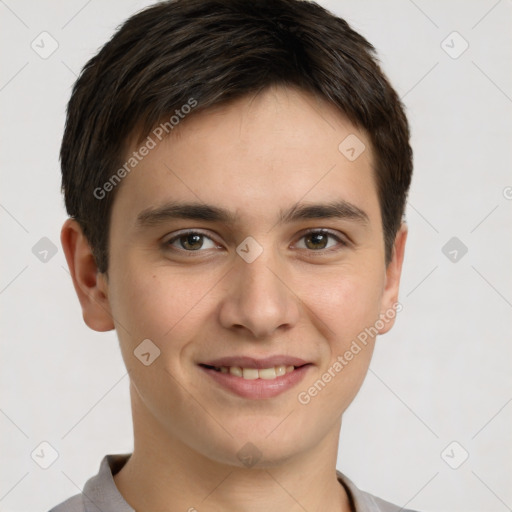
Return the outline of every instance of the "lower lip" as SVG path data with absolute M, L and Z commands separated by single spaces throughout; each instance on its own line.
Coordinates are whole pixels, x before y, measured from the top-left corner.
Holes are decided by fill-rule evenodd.
M 304 377 L 309 370 L 311 363 L 297 368 L 291 372 L 273 379 L 256 379 L 250 380 L 227 373 L 227 374 L 206 367 L 200 366 L 202 370 L 221 386 L 239 396 L 250 399 L 264 399 L 274 397 L 296 386 Z

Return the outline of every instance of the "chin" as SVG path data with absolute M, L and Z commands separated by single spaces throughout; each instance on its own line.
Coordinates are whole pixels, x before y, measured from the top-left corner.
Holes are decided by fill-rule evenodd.
M 274 418 L 272 422 L 266 421 L 256 429 L 253 421 L 239 423 L 233 430 L 227 429 L 234 437 L 229 439 L 224 435 L 222 439 L 214 440 L 211 436 L 205 455 L 218 462 L 232 466 L 251 469 L 264 469 L 281 465 L 307 448 L 303 445 L 304 436 L 297 435 L 288 428 L 275 428 L 283 418 L 278 421 Z

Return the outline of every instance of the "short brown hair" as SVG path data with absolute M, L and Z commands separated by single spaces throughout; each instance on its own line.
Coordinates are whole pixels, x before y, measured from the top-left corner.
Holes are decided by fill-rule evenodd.
M 373 46 L 344 21 L 313 2 L 301 0 L 172 0 L 154 5 L 131 17 L 85 66 L 76 82 L 68 105 L 66 125 L 61 148 L 62 187 L 68 214 L 79 222 L 91 246 L 100 272 L 107 272 L 109 224 L 116 188 L 99 199 L 94 191 L 102 187 L 123 163 L 127 141 L 137 133 L 141 141 L 156 126 L 193 98 L 198 105 L 190 115 L 275 85 L 291 86 L 313 93 L 337 107 L 356 126 L 365 130 L 370 138 L 375 156 L 375 174 L 383 226 L 386 263 L 390 262 L 394 240 L 401 223 L 412 173 L 412 151 L 409 144 L 409 128 L 400 99 L 379 67 Z

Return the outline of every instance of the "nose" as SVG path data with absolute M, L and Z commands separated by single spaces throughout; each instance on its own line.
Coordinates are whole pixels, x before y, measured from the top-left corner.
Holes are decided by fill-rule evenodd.
M 300 316 L 300 301 L 291 288 L 291 280 L 283 262 L 280 266 L 277 259 L 269 255 L 265 251 L 255 261 L 248 263 L 239 257 L 234 263 L 235 267 L 228 275 L 229 282 L 220 305 L 219 314 L 219 320 L 223 327 L 259 339 L 271 337 L 278 330 L 287 331 L 297 324 Z

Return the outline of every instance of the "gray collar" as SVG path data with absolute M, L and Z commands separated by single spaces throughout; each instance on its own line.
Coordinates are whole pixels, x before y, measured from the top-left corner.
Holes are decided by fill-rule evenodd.
M 61 511 L 80 512 L 135 512 L 133 508 L 126 502 L 116 487 L 113 476 L 124 466 L 131 454 L 111 454 L 105 456 L 102 460 L 98 474 L 89 479 L 85 484 L 82 494 L 68 500 L 68 504 L 74 508 L 62 508 Z M 358 489 L 354 483 L 339 471 L 336 471 L 339 483 L 346 489 L 353 508 L 353 512 L 411 512 L 369 494 Z M 60 512 L 58 506 L 54 512 Z

